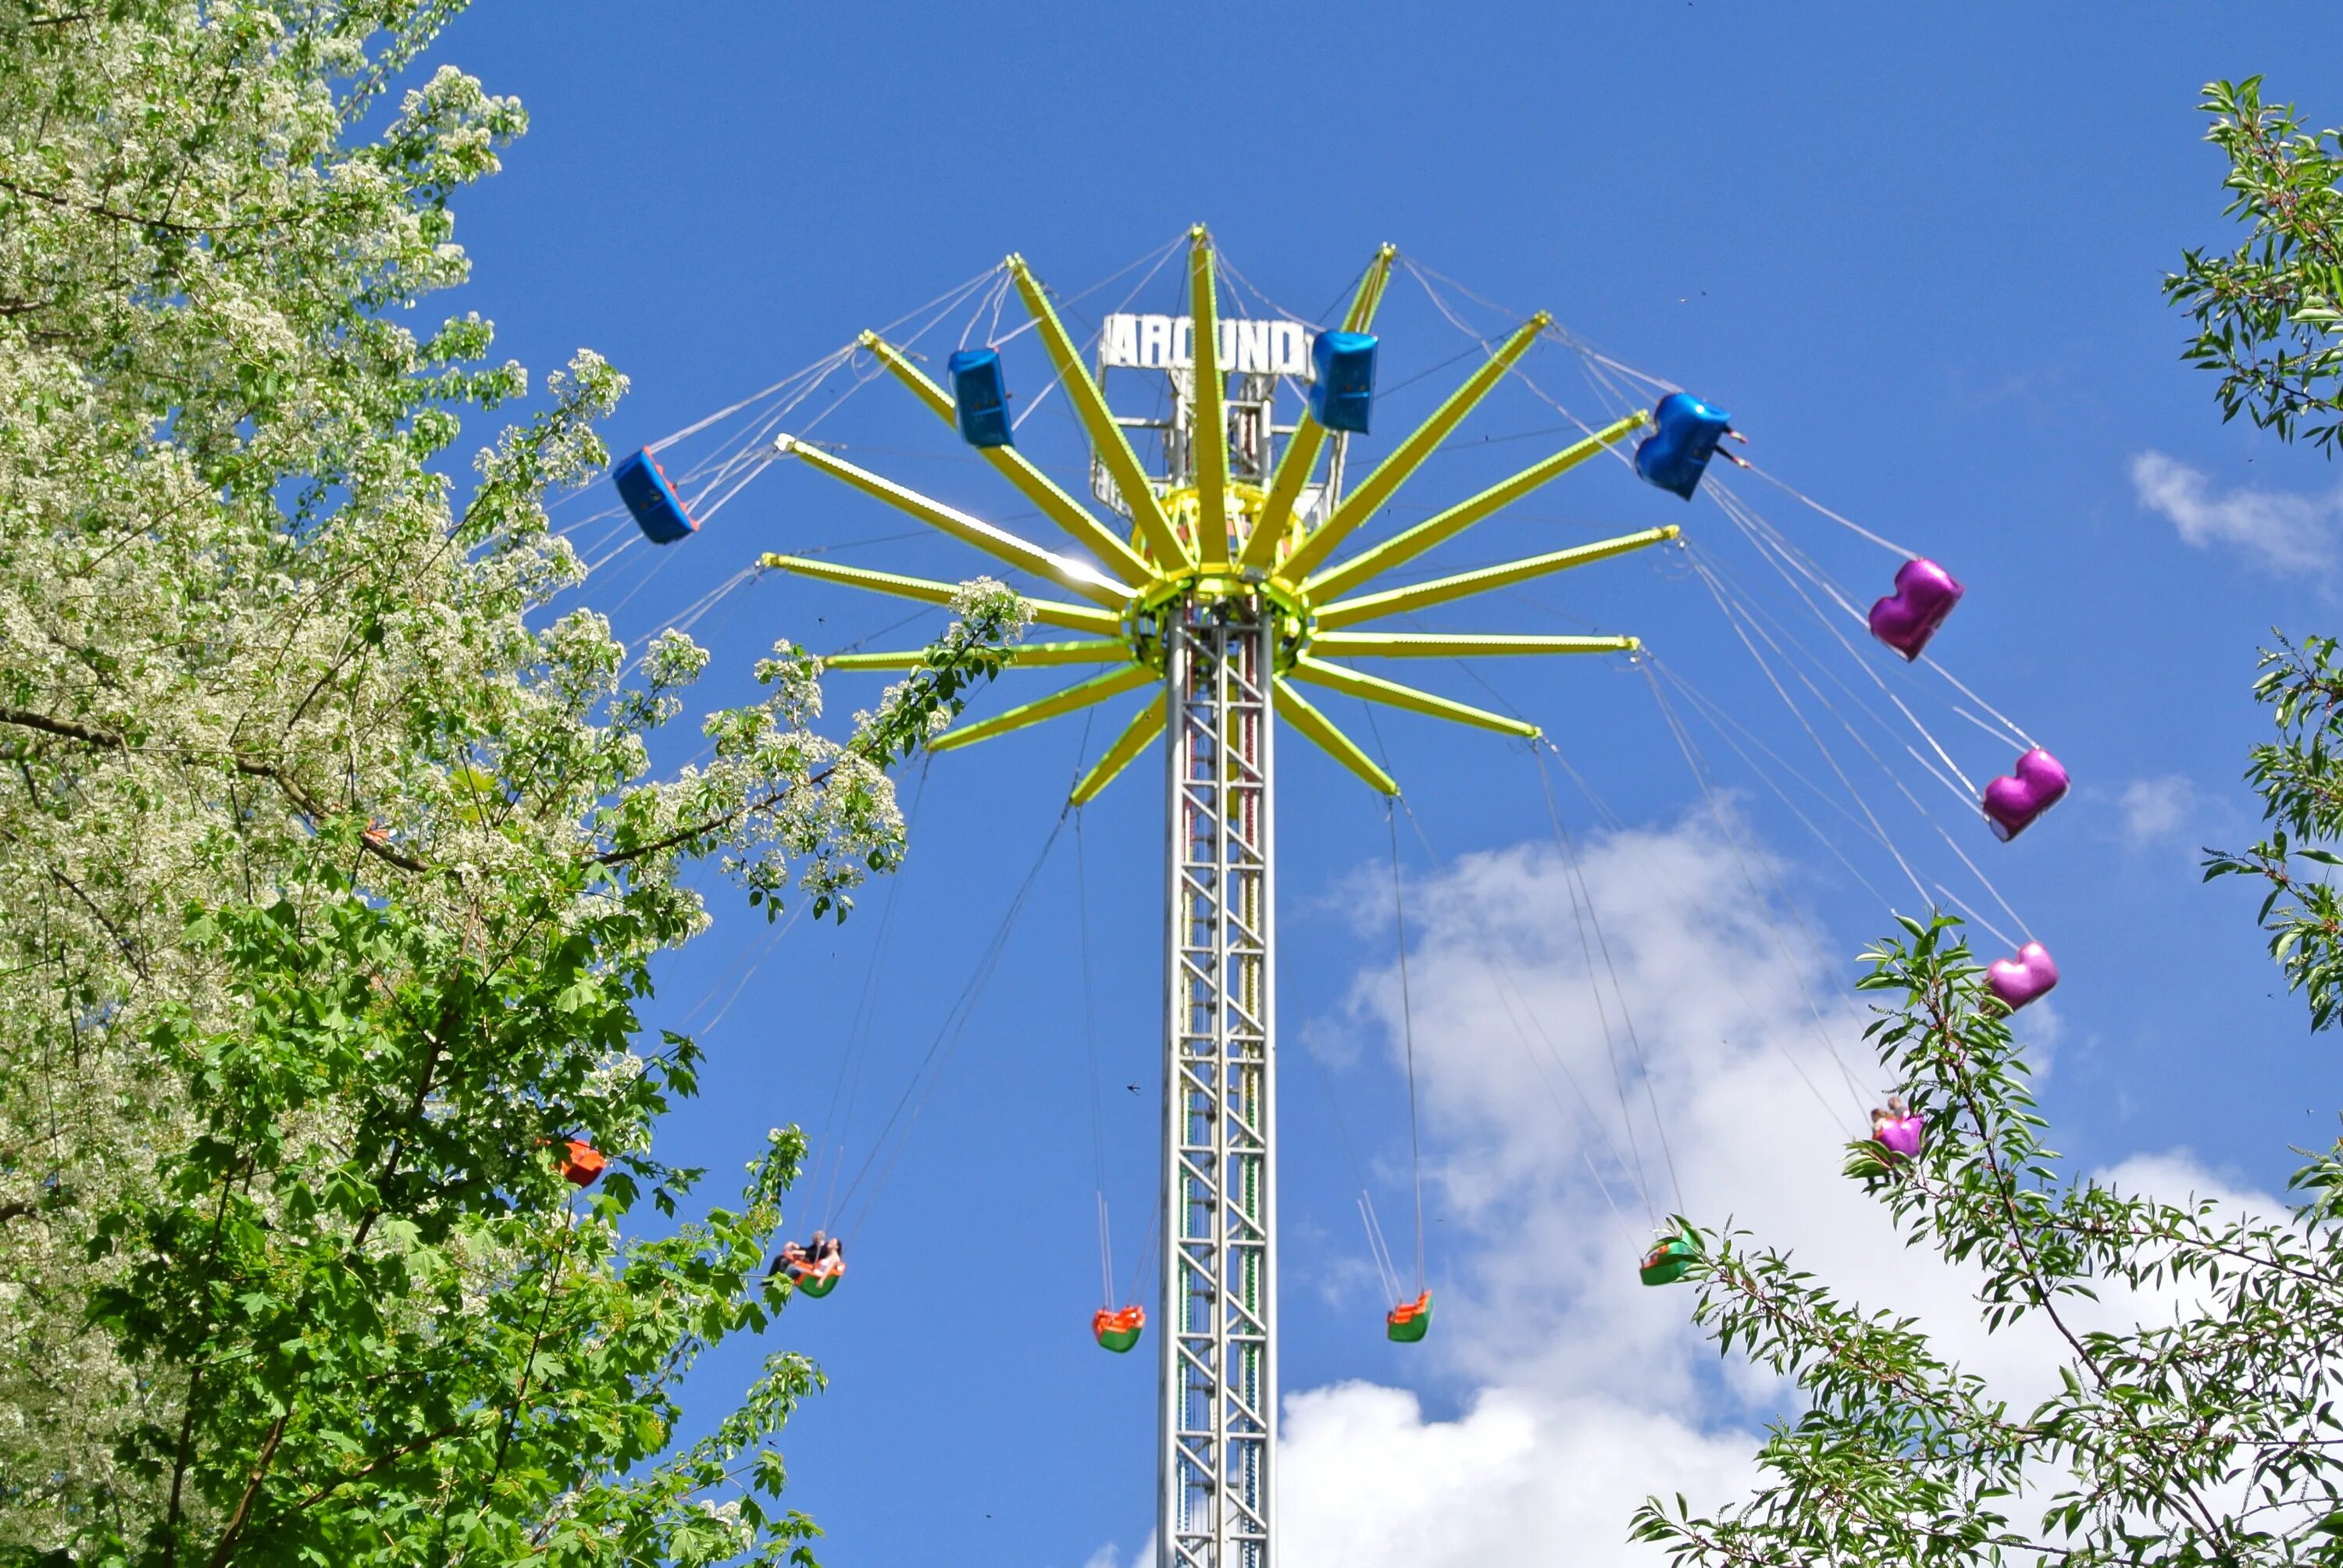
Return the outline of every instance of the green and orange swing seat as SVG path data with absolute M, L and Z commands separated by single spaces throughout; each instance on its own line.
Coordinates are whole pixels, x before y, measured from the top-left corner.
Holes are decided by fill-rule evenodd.
M 1412 1343 L 1426 1338 L 1432 1319 L 1432 1294 L 1427 1289 L 1413 1302 L 1398 1305 L 1392 1309 L 1386 1317 L 1386 1335 L 1391 1342 Z
M 1674 1231 L 1661 1237 L 1643 1261 L 1639 1271 L 1641 1282 L 1644 1286 L 1661 1286 L 1675 1282 L 1683 1278 L 1701 1255 L 1696 1241 L 1684 1231 Z
M 1093 1314 L 1093 1335 L 1100 1346 L 1112 1352 L 1124 1353 L 1132 1349 L 1141 1338 L 1145 1321 L 1144 1308 L 1134 1303 L 1121 1309 L 1101 1308 Z
M 802 1263 L 792 1261 L 785 1264 L 785 1271 L 796 1292 L 819 1299 L 830 1293 L 841 1281 L 846 1267 L 841 1258 L 835 1258 L 822 1263 Z

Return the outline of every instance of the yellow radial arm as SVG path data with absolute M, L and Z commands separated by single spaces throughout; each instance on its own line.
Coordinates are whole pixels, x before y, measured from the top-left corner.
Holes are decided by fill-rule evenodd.
M 950 729 L 929 744 L 930 750 L 946 750 L 975 743 L 1080 709 L 1161 678 L 1157 672 L 1142 666 L 1132 666 L 1091 678 L 1045 698 L 1005 711 L 965 728 Z
M 1386 243 L 1380 246 L 1364 275 L 1344 317 L 1342 330 L 1364 333 L 1372 324 L 1387 287 L 1397 249 L 1395 246 Z
M 1134 587 L 1152 583 L 1156 575 L 1152 568 L 1113 530 L 1108 528 L 1011 446 L 976 450 L 1053 521 L 1097 555 L 1109 570 Z M 955 404 L 950 394 L 917 367 L 902 351 L 873 332 L 865 331 L 859 341 L 948 425 L 955 423 Z
M 1360 748 L 1296 691 L 1289 682 L 1280 677 L 1274 684 L 1273 701 L 1276 711 L 1301 732 L 1372 787 L 1388 797 L 1399 794 L 1397 783 Z
M 816 579 L 937 605 L 950 605 L 960 591 L 959 585 L 800 557 L 768 552 L 759 558 L 761 566 Z M 1023 599 L 1039 623 L 1111 637 L 1121 633 L 1120 617 L 1103 610 L 1030 597 Z
M 1419 555 L 1454 536 L 1603 451 L 1650 421 L 1650 413 L 1639 410 L 1424 522 L 1309 579 L 1304 589 L 1314 598 L 1330 598 Z
M 1308 413 L 1306 406 L 1281 456 L 1268 495 L 1242 558 L 1242 566 L 1268 572 L 1276 563 L 1275 551 L 1303 487 L 1308 482 L 1328 432 Z M 1343 331 L 1364 331 L 1371 326 L 1387 284 L 1396 247 L 1387 243 L 1380 247 L 1363 276 L 1343 322 Z
M 1350 532 L 1385 504 L 1533 345 L 1552 321 L 1541 311 L 1532 317 L 1375 469 L 1296 550 L 1279 572 L 1289 581 L 1301 581 L 1318 568 Z
M 1137 714 L 1101 759 L 1074 788 L 1070 801 L 1076 806 L 1084 805 L 1099 794 L 1164 730 L 1168 699 L 1160 690 L 1152 701 Z
M 1536 726 L 1335 665 L 1304 655 L 1292 666 L 1293 678 L 1330 687 L 1353 696 L 1437 718 L 1445 719 L 1532 739 L 1542 734 Z
M 1088 563 L 1048 550 L 819 448 L 785 436 L 777 438 L 776 449 L 870 495 L 1019 568 L 1050 579 L 1097 603 L 1120 609 L 1131 597 L 1129 590 Z
M 1046 667 L 1122 661 L 1131 658 L 1127 644 L 1111 640 L 1087 640 L 1075 642 L 1022 643 L 1008 648 L 1009 663 L 1018 667 Z M 829 670 L 910 669 L 925 666 L 928 649 L 844 653 L 825 658 L 823 663 Z
M 1316 624 L 1322 630 L 1333 630 L 1364 621 L 1460 598 L 1641 549 L 1675 538 L 1682 532 L 1676 525 L 1669 525 L 1598 542 L 1326 605 L 1316 610 Z
M 1006 263 L 1098 457 L 1111 477 L 1138 525 L 1140 534 L 1165 568 L 1192 563 L 1192 558 L 1179 539 L 1128 440 L 1042 289 L 1021 256 L 1011 255 Z
M 1330 657 L 1467 657 L 1550 654 L 1584 654 L 1633 651 L 1642 645 L 1634 636 L 1596 636 L 1418 633 L 1358 633 L 1329 632 L 1317 635 L 1309 645 L 1314 654 Z
M 1190 280 L 1194 404 L 1192 417 L 1198 489 L 1198 544 L 1200 564 L 1207 570 L 1224 569 L 1228 562 L 1227 480 L 1228 466 L 1224 387 L 1219 357 L 1218 315 L 1212 250 L 1208 231 L 1200 224 L 1190 230 Z

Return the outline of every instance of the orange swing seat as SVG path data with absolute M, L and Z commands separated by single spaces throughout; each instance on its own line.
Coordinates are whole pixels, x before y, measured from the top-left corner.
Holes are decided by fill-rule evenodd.
M 573 1185 L 582 1188 L 592 1185 L 607 1165 L 607 1157 L 580 1139 L 565 1140 L 566 1145 L 559 1167 L 562 1175 Z

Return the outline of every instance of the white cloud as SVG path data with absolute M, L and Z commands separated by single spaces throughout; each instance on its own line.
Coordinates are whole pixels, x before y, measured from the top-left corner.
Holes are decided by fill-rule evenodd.
M 1139 1552 L 1127 1560 L 1121 1557 L 1112 1543 L 1102 1545 L 1085 1562 L 1083 1568 L 1142 1568 L 1155 1561 L 1154 1540 L 1151 1535 Z
M 2094 1174 L 2094 1179 L 2116 1191 L 2133 1194 L 2150 1194 L 2167 1201 L 2178 1202 L 2193 1199 L 2210 1199 L 2217 1204 L 2217 1212 L 2225 1218 L 2277 1221 L 2286 1217 L 2288 1207 L 2269 1195 L 2243 1187 L 2203 1167 L 2187 1149 L 2136 1155 Z
M 1298 1568 L 1360 1568 L 1363 1565 L 1541 1564 L 1626 1560 L 1624 1523 L 1629 1511 L 1664 1474 L 1699 1496 L 1717 1496 L 1746 1486 L 1754 1477 L 1755 1433 L 1737 1431 L 1706 1435 L 1671 1417 L 1613 1399 L 1547 1400 L 1516 1388 L 1491 1388 L 1457 1421 L 1426 1422 L 1412 1392 L 1361 1382 L 1294 1394 L 1287 1402 L 1281 1455 L 1281 1508 L 1288 1560 Z
M 2147 845 L 2176 836 L 2197 812 L 2198 802 L 2194 785 L 2183 776 L 2167 775 L 2133 780 L 2125 789 L 2118 800 L 2126 837 L 2136 845 Z
M 1838 1174 L 1843 1143 L 1866 1129 L 1862 1111 L 1887 1088 L 1865 1049 L 1845 958 L 1817 954 L 1793 923 L 1745 884 L 1739 861 L 1712 822 L 1696 818 L 1673 828 L 1601 836 L 1582 846 L 1585 878 L 1609 951 L 1582 949 L 1569 869 L 1552 849 L 1530 847 L 1466 857 L 1412 890 L 1413 1016 L 1430 1181 L 1448 1219 L 1432 1270 L 1439 1316 L 1423 1352 L 1435 1377 L 1468 1392 L 1455 1419 L 1427 1419 L 1413 1392 L 1360 1382 L 1293 1392 L 1286 1399 L 1279 1483 L 1286 1554 L 1298 1568 L 1509 1568 L 1553 1563 L 1659 1564 L 1657 1553 L 1624 1541 L 1629 1517 L 1645 1494 L 1684 1493 L 1701 1507 L 1724 1505 L 1751 1484 L 1760 1429 L 1789 1408 L 1783 1385 L 1715 1352 L 1688 1324 L 1686 1292 L 1641 1287 L 1634 1267 L 1648 1232 L 1632 1172 L 1631 1119 L 1655 1208 L 1675 1208 L 1671 1161 L 1689 1211 L 1704 1223 L 1734 1222 L 1784 1248 L 1855 1302 L 1917 1315 L 1947 1354 L 2022 1406 L 2053 1389 L 2063 1344 L 2033 1318 L 1997 1336 L 1982 1332 L 1973 1272 L 1905 1246 L 1882 1209 Z M 2273 1212 L 2277 1205 L 2208 1177 L 2184 1152 L 2130 1160 L 2110 1174 L 2124 1186 L 2175 1198 L 2192 1191 Z M 1396 974 L 1372 970 L 1359 980 L 1355 1021 L 1381 1021 L 1395 1055 L 1399 1023 Z M 1615 1081 L 1586 959 L 1599 976 L 1615 970 L 1634 1037 L 1608 995 L 1609 1041 L 1623 1061 Z M 2115 1327 L 2137 1319 L 2142 1304 L 2109 1294 L 2079 1327 Z M 1606 1177 L 1625 1220 L 1614 1216 L 1593 1171 Z
M 2157 451 L 2146 451 L 2133 457 L 2130 473 L 2139 504 L 2171 519 L 2185 542 L 2200 548 L 2221 543 L 2236 547 L 2258 565 L 2273 570 L 2332 576 L 2337 564 L 2337 519 L 2343 511 L 2343 491 L 2322 497 L 2241 488 L 2213 494 L 2207 475 Z
M 2171 856 L 2177 863 L 2197 868 L 2203 846 L 2227 841 L 2251 827 L 2230 799 L 2222 791 L 2204 789 L 2183 775 L 2168 774 L 2134 779 L 2124 785 L 2114 799 L 2117 816 L 2115 833 L 2125 844 L 2137 850 L 2155 850 Z

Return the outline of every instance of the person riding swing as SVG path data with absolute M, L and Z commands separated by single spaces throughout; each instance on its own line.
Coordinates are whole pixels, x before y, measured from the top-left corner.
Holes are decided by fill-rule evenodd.
M 768 1272 L 785 1272 L 795 1288 L 815 1297 L 825 1295 L 837 1284 L 844 1271 L 842 1241 L 818 1228 L 809 1241 L 784 1243 Z

